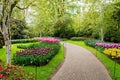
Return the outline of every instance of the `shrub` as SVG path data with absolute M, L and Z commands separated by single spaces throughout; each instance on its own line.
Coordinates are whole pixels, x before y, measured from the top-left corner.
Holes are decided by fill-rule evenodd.
M 71 40 L 76 41 L 84 41 L 85 39 L 81 37 L 72 37 Z
M 26 74 L 22 68 L 18 66 L 12 65 L 7 65 L 7 67 L 6 68 L 2 68 L 1 64 L 0 67 L 0 79 L 5 80 L 34 80 L 34 77 L 32 73 Z
M 59 40 L 64 41 L 69 40 L 66 38 L 62 38 Z
M 99 43 L 104 41 L 94 39 L 90 39 L 88 40 L 84 40 L 85 44 L 92 47 L 97 49 L 98 51 L 103 52 L 104 51 L 104 47 L 96 46 L 96 43 Z
M 18 43 L 22 43 L 35 42 L 39 42 L 37 40 L 33 39 L 15 39 L 17 40 L 12 40 L 11 43 L 13 44 Z

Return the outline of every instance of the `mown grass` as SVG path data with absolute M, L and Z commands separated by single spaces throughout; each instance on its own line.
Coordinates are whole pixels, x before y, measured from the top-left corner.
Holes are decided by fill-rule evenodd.
M 69 41 L 65 41 L 67 42 L 75 44 L 83 47 L 90 51 L 95 55 L 96 55 L 99 60 L 103 63 L 108 70 L 111 77 L 116 80 L 120 80 L 120 65 L 118 64 L 116 64 L 116 70 L 114 75 L 115 63 L 115 61 L 114 61 L 109 58 L 104 54 L 100 52 L 93 48 L 86 45 L 85 44 L 83 41 L 75 41 L 67 40 Z
M 5 46 L 2 48 L 0 48 L 0 58 L 5 64 L 6 60 L 6 53 Z M 16 51 L 21 50 L 17 48 L 17 45 L 20 45 L 18 44 L 12 44 L 11 49 L 11 60 L 13 56 L 16 52 Z M 26 45 L 33 44 L 31 43 L 20 43 L 24 45 L 25 44 Z
M 61 46 L 61 47 L 58 53 L 59 54 L 56 54 L 53 58 L 47 65 L 38 67 L 37 68 L 36 70 L 36 66 L 21 66 L 24 68 L 25 72 L 29 73 L 33 73 L 33 75 L 34 75 L 36 79 L 34 80 L 48 80 L 59 64 L 63 61 L 64 57 L 64 49 L 62 45 Z M 6 60 L 5 47 L 4 46 L 1 50 L 0 48 L 0 58 L 5 64 Z M 18 47 L 16 46 L 20 44 L 13 44 L 12 47 L 12 49 L 11 60 L 13 56 L 16 52 L 17 51 L 21 49 L 16 48 Z M 30 43 L 23 43 L 21 44 L 28 45 L 32 43 Z M 36 73 L 37 71 L 37 75 Z

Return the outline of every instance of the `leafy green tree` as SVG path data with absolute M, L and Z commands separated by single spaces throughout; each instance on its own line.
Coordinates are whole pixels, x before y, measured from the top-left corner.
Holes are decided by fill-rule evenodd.
M 14 1 L 10 0 L 1 0 L 1 4 L 2 2 L 1 7 L 1 9 L 0 22 L 1 20 L 0 25 L 0 32 L 2 33 L 5 43 L 6 48 L 6 52 L 7 64 L 10 64 L 10 59 L 11 48 L 11 44 L 10 40 L 11 42 L 10 33 L 10 19 L 12 12 L 14 8 L 17 4 L 19 1 L 20 0 L 12 0 Z
M 12 21 L 11 20 L 12 12 L 13 12 L 15 7 L 19 8 L 20 9 L 24 9 L 22 8 L 17 4 L 21 1 L 19 0 L 0 0 L 0 4 L 1 2 L 0 7 L 0 33 L 2 33 L 4 40 L 6 48 L 6 60 L 7 64 L 10 64 L 10 60 L 11 48 L 11 39 L 10 32 L 11 34 L 10 30 L 10 26 Z M 28 0 L 26 1 L 30 2 Z
M 11 26 L 11 38 L 14 39 L 23 39 L 27 38 L 27 34 L 26 34 L 25 30 L 27 30 L 27 28 L 25 24 L 25 22 L 18 20 L 15 19 L 12 23 Z
M 55 23 L 54 28 L 54 35 L 55 37 L 66 38 L 70 38 L 74 36 L 75 35 L 74 28 L 72 26 L 72 20 L 70 18 L 66 17 L 62 18 L 63 17 L 59 18 L 59 20 Z

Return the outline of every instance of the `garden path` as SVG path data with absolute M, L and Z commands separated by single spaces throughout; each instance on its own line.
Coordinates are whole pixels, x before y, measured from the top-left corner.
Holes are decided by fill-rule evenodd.
M 66 51 L 65 60 L 60 68 L 54 75 L 51 79 L 52 80 L 112 80 L 107 71 L 107 70 L 101 62 L 97 59 L 95 55 L 94 55 L 89 51 L 79 46 L 72 44 L 68 43 L 64 43 L 64 45 L 66 49 Z

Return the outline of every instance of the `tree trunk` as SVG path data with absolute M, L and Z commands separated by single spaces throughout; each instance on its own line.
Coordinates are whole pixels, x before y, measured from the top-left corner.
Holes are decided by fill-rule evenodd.
M 9 31 L 7 27 L 9 27 L 4 24 L 4 29 L 3 27 L 4 31 L 3 35 L 6 48 L 6 60 L 7 64 L 10 64 L 10 59 L 11 47 L 11 41 Z
M 104 41 L 104 35 L 102 27 L 100 33 L 101 41 Z
M 6 40 L 5 42 L 6 50 L 6 58 L 7 60 L 6 59 L 7 64 L 10 64 L 10 57 L 11 49 L 10 40 Z M 6 36 L 6 38 L 7 38 L 7 37 Z

